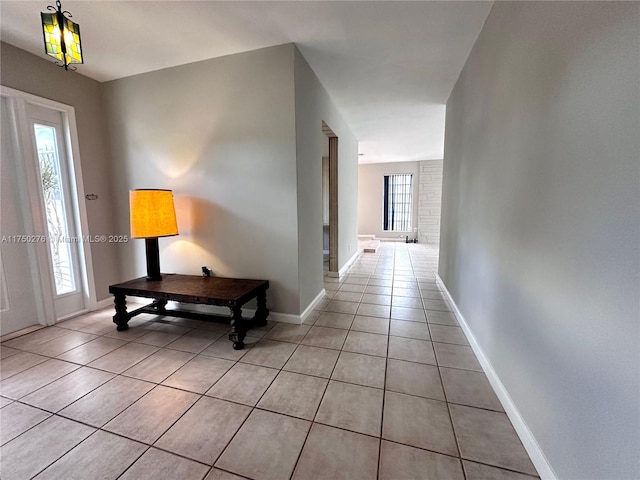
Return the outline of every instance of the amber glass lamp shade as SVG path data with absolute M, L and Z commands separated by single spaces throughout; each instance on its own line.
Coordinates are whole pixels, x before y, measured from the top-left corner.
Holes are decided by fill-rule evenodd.
M 144 238 L 146 244 L 147 280 L 161 280 L 159 260 L 158 238 L 162 237 L 178 235 L 178 231 L 172 190 L 148 189 L 130 190 L 130 225 L 132 238 Z

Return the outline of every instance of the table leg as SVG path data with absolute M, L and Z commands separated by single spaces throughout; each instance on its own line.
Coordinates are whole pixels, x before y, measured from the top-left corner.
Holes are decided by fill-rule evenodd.
M 113 321 L 117 326 L 117 331 L 123 331 L 128 329 L 128 323 L 130 316 L 127 311 L 126 302 L 126 295 L 122 294 L 114 294 L 114 302 L 116 314 L 113 317 Z
M 256 298 L 257 300 L 257 307 L 254 319 L 255 319 L 255 324 L 257 327 L 266 326 L 267 324 L 267 318 L 269 314 L 269 310 L 267 309 L 266 294 L 266 290 L 259 292 Z
M 246 331 L 246 326 L 244 325 L 244 321 L 242 317 L 242 311 L 240 307 L 229 307 L 232 313 L 230 325 L 231 327 L 231 332 L 229 335 L 229 340 L 233 341 L 233 347 L 235 350 L 239 350 L 243 349 L 244 345 L 243 341 L 245 337 Z

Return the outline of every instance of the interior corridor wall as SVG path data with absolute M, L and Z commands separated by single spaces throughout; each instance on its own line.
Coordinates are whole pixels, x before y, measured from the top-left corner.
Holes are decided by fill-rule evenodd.
M 194 63 L 138 75 L 106 83 L 105 88 L 113 153 L 115 211 L 121 230 L 127 231 L 129 218 L 128 190 L 138 188 L 165 188 L 174 190 L 179 236 L 159 239 L 162 271 L 199 275 L 201 266 L 206 265 L 220 276 L 269 279 L 268 305 L 272 312 L 299 315 L 298 260 L 298 237 L 294 97 L 293 46 L 289 44 Z M 123 247 L 123 271 L 125 279 L 145 274 L 144 240 L 133 240 Z
M 358 184 L 357 141 L 350 128 L 311 68 L 297 48 L 295 48 L 295 108 L 297 187 L 298 217 L 298 256 L 301 312 L 305 310 L 323 289 L 323 275 L 322 252 L 323 248 L 322 159 L 323 153 L 327 149 L 328 137 L 322 134 L 322 121 L 326 122 L 338 138 L 338 264 L 340 269 L 346 265 L 353 256 L 357 254 L 357 221 L 358 215 L 357 192 Z
M 636 2 L 496 2 L 447 103 L 441 241 L 439 275 L 559 479 L 639 479 L 640 425 L 640 294 L 640 188 L 640 71 L 638 49 L 640 34 L 640 5 Z

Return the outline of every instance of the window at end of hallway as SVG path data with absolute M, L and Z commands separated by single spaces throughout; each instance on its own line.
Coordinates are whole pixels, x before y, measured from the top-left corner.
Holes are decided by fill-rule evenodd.
M 384 175 L 384 188 L 383 199 L 384 203 L 383 212 L 383 227 L 384 231 L 388 231 L 407 232 L 411 231 L 412 207 L 412 174 L 394 174 L 392 175 Z

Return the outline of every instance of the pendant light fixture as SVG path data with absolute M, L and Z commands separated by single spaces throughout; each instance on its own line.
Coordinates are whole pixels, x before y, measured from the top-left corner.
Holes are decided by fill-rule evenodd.
M 60 0 L 56 0 L 56 7 L 48 6 L 47 9 L 53 13 L 41 12 L 41 16 L 45 48 L 46 54 L 51 56 L 60 61 L 65 70 L 77 70 L 70 64 L 83 64 L 83 60 L 79 25 L 69 19 L 73 16 L 67 11 L 63 11 Z

